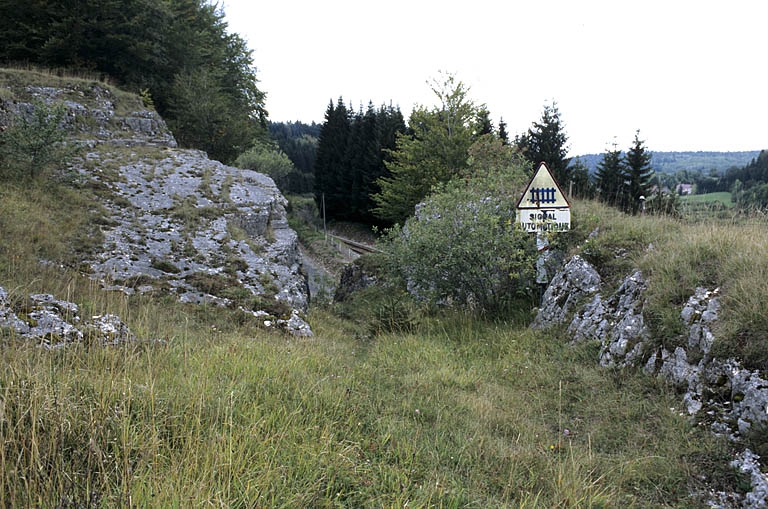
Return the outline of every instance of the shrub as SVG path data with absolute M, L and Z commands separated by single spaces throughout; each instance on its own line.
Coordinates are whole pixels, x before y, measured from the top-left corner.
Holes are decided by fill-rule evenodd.
M 512 165 L 474 177 L 455 180 L 440 188 L 425 202 L 419 205 L 416 216 L 409 219 L 402 228 L 397 226 L 387 232 L 385 250 L 390 253 L 389 271 L 399 277 L 418 298 L 430 303 L 444 303 L 476 309 L 493 314 L 502 311 L 507 304 L 529 294 L 533 288 L 535 251 L 534 238 L 515 226 L 516 203 L 525 173 L 523 165 Z
M 6 160 L 5 167 L 0 167 L 0 178 L 5 179 L 35 178 L 56 165 L 63 165 L 69 157 L 73 154 L 73 150 L 66 147 L 62 144 L 66 133 L 62 126 L 66 112 L 66 108 L 63 104 L 49 105 L 38 101 L 33 103 L 30 111 L 26 113 L 22 112 L 15 117 L 7 130 L 3 132 L 0 141 Z
M 281 151 L 257 145 L 239 156 L 235 161 L 234 166 L 241 168 L 250 169 L 270 176 L 281 191 L 285 192 L 289 191 L 288 186 L 290 175 L 297 172 L 296 168 L 286 154 Z

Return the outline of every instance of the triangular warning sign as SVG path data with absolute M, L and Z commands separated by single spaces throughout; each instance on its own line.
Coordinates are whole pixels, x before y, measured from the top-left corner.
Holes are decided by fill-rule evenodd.
M 517 205 L 517 209 L 536 209 L 545 208 L 549 209 L 558 208 L 570 208 L 570 203 L 557 182 L 554 178 L 549 168 L 545 162 L 541 162 L 533 177 L 521 197 Z

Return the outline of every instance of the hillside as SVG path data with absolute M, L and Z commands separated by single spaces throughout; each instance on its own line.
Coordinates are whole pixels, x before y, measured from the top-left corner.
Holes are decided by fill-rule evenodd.
M 377 282 L 342 302 L 307 302 L 296 254 L 296 232 L 287 227 L 286 202 L 267 177 L 214 162 L 198 151 L 177 149 L 161 118 L 136 97 L 101 82 L 11 72 L 0 86 L 4 139 L 24 112 L 46 111 L 34 98 L 65 104 L 65 143 L 53 144 L 57 158 L 23 176 L 23 156 L 3 144 L 0 230 L 0 506 L 9 507 L 591 507 L 760 507 L 768 493 L 759 462 L 766 453 L 763 375 L 768 369 L 765 223 L 757 219 L 693 225 L 667 217 L 627 216 L 595 202 L 573 200 L 573 230 L 552 240 L 564 260 L 589 262 L 597 276 L 590 292 L 551 294 L 541 305 L 529 299 L 490 319 L 467 309 L 425 304 L 389 282 L 380 258 L 362 258 L 359 267 L 377 272 Z M 313 336 L 300 327 L 277 330 L 273 324 L 289 317 L 305 317 Z M 567 272 L 558 271 L 549 288 L 559 287 Z M 561 317 L 558 323 L 546 317 L 546 308 Z M 671 382 L 656 366 L 680 377 Z
M 706 173 L 713 169 L 721 173 L 730 168 L 741 168 L 759 155 L 760 150 L 753 151 L 727 152 L 700 151 L 692 152 L 652 152 L 652 159 L 651 164 L 656 172 L 672 174 L 682 170 Z M 577 156 L 587 167 L 590 173 L 595 173 L 598 165 L 602 159 L 602 154 L 586 154 Z
M 169 294 L 182 301 L 227 306 L 282 320 L 307 311 L 309 297 L 306 281 L 301 273 L 296 233 L 288 227 L 284 208 L 287 202 L 270 178 L 257 172 L 237 169 L 209 159 L 204 152 L 179 149 L 162 119 L 137 98 L 96 81 L 50 76 L 39 73 L 0 70 L 0 120 L 9 141 L 36 146 L 30 128 L 37 132 L 49 132 L 48 117 L 62 124 L 58 127 L 66 136 L 68 164 L 45 169 L 40 159 L 27 161 L 35 174 L 53 181 L 62 181 L 71 193 L 79 189 L 89 192 L 83 198 L 93 202 L 88 211 L 89 223 L 81 225 L 87 241 L 78 246 L 61 246 L 47 261 L 71 263 L 107 290 L 128 293 Z M 24 167 L 23 155 L 14 152 L 11 163 Z M 6 178 L 24 181 L 24 174 L 14 173 L 8 168 Z

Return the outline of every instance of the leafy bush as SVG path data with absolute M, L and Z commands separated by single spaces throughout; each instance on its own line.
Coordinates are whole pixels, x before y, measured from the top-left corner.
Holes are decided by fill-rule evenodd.
M 29 112 L 19 114 L 15 117 L 7 130 L 1 133 L 0 144 L 6 160 L 4 165 L 0 167 L 0 178 L 7 180 L 15 180 L 28 177 L 34 178 L 44 173 L 52 167 L 63 164 L 74 152 L 62 144 L 66 133 L 62 125 L 66 112 L 66 107 L 62 104 L 48 105 L 37 100 L 32 105 Z
M 286 154 L 279 150 L 257 145 L 239 156 L 235 161 L 234 165 L 241 168 L 250 169 L 270 176 L 281 191 L 285 192 L 289 191 L 288 187 L 289 179 L 291 174 L 297 173 L 297 170 Z
M 522 296 L 528 296 L 533 288 L 535 251 L 534 238 L 515 226 L 516 201 L 526 174 L 522 164 L 513 164 L 468 178 L 457 179 L 440 188 L 425 202 L 419 206 L 415 217 L 410 218 L 403 227 L 397 226 L 387 232 L 385 250 L 390 253 L 389 271 L 399 277 L 418 298 L 430 303 L 443 303 L 476 309 L 493 314 L 499 313 L 506 305 Z

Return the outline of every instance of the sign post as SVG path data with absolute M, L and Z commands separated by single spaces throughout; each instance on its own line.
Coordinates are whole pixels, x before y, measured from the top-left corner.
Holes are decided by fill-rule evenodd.
M 524 231 L 536 233 L 570 231 L 570 203 L 552 174 L 545 162 L 541 162 L 529 184 L 517 204 L 517 220 Z
M 545 162 L 541 162 L 517 204 L 517 221 L 525 232 L 537 233 L 537 250 L 539 254 L 536 265 L 537 272 L 536 281 L 539 287 L 539 300 L 543 299 L 544 289 L 550 280 L 547 268 L 550 256 L 549 245 L 546 233 L 568 231 L 571 225 L 570 214 L 570 203 L 552 174 Z

